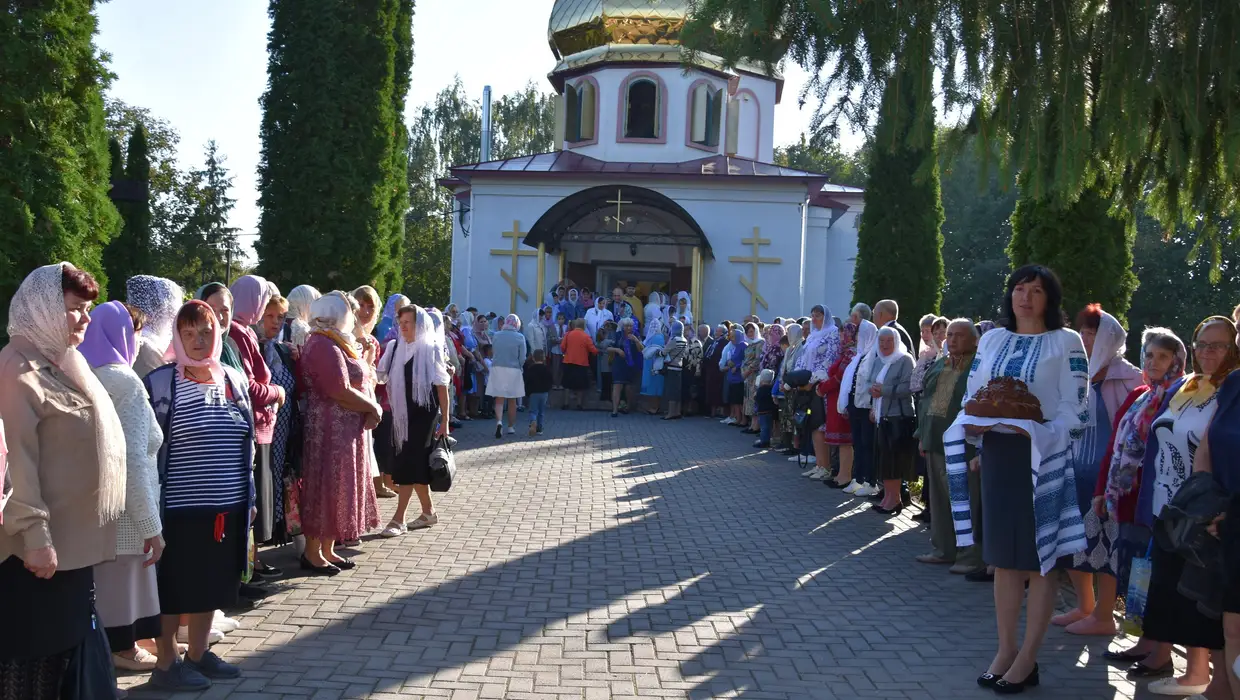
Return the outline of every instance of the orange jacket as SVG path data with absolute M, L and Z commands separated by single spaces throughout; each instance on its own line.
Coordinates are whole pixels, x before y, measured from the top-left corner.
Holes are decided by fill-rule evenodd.
M 595 355 L 599 352 L 586 331 L 575 328 L 567 333 L 561 342 L 561 348 L 563 352 L 563 363 L 575 365 L 589 365 L 589 355 Z

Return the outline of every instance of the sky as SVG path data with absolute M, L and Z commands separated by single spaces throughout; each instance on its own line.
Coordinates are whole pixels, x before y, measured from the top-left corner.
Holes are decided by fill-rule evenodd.
M 235 180 L 232 196 L 238 201 L 228 223 L 240 229 L 243 247 L 250 249 L 257 234 L 257 168 L 261 146 L 259 135 L 261 116 L 259 101 L 266 84 L 267 3 L 259 0 L 111 0 L 99 6 L 98 48 L 111 55 L 110 69 L 116 76 L 107 94 L 169 121 L 181 136 L 178 157 L 184 167 L 201 167 L 206 141 L 215 139 Z M 459 75 L 467 92 L 480 100 L 484 85 L 491 85 L 496 96 L 517 91 L 532 79 L 542 90 L 551 91 L 546 75 L 555 65 L 545 36 L 553 0 L 418 0 L 414 22 L 415 59 L 406 113 L 410 115 Z M 794 143 L 810 124 L 813 105 L 798 109 L 797 97 L 809 76 L 795 65 L 786 67 L 783 102 L 776 107 L 775 145 Z M 843 139 L 845 149 L 855 148 L 860 139 L 851 134 Z

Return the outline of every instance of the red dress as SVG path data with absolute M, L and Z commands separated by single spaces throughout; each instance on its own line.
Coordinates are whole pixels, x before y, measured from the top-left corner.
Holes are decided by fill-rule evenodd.
M 307 402 L 304 418 L 303 482 L 300 506 L 303 533 L 308 537 L 341 541 L 354 540 L 379 525 L 376 497 L 370 470 L 370 455 L 362 414 L 346 410 L 330 397 L 348 386 L 368 394 L 368 374 L 364 359 L 349 358 L 332 339 L 320 333 L 313 333 L 303 347 L 297 367 L 304 396 Z
M 825 443 L 832 445 L 851 445 L 851 432 L 848 416 L 837 411 L 837 406 L 843 375 L 852 358 L 852 353 L 844 352 L 829 369 L 827 379 L 820 382 L 817 388 L 817 393 L 824 398 L 826 419 L 821 429 L 824 433 Z

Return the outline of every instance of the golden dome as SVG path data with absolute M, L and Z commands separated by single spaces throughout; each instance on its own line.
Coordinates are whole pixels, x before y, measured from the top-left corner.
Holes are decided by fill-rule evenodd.
M 548 35 L 552 50 L 558 60 L 589 50 L 613 45 L 678 47 L 680 33 L 688 16 L 689 0 L 555 0 L 550 17 Z

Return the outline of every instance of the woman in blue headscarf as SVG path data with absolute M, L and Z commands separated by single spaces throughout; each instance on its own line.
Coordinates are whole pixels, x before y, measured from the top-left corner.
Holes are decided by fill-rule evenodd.
M 374 331 L 374 338 L 385 344 L 389 341 L 394 339 L 397 332 L 396 323 L 396 314 L 399 309 L 412 304 L 410 300 L 402 294 L 394 294 L 389 296 L 383 309 L 381 319 Z
M 614 344 L 609 350 L 613 378 L 612 399 L 613 409 L 611 415 L 615 418 L 619 411 L 621 393 L 626 386 L 630 386 L 630 396 L 634 395 L 633 389 L 642 374 L 644 345 L 637 335 L 634 320 L 630 317 L 621 319 Z
M 723 351 L 719 366 L 724 375 L 724 403 L 729 407 L 730 415 L 723 423 L 729 425 L 740 425 L 743 421 L 742 412 L 745 391 L 744 380 L 741 369 L 744 362 L 747 345 L 745 331 L 738 327 L 733 330 L 731 335 L 732 341 Z

